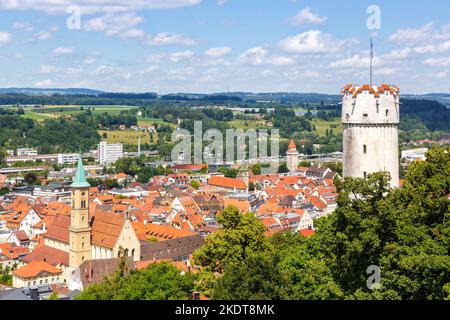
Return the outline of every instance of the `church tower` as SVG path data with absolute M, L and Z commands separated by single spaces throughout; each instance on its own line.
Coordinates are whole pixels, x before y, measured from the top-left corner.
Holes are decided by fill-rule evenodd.
M 84 169 L 81 158 L 80 157 L 78 164 L 75 177 L 72 184 L 70 186 L 72 189 L 72 198 L 71 221 L 69 229 L 69 243 L 70 247 L 69 252 L 69 263 L 70 267 L 77 268 L 86 260 L 91 260 L 91 229 L 89 223 L 89 189 L 90 185 L 86 179 Z
M 286 152 L 287 167 L 290 172 L 290 173 L 294 174 L 298 169 L 299 158 L 299 154 L 296 148 L 295 142 L 292 138 L 289 144 L 287 154 Z
M 342 104 L 343 142 L 343 177 L 366 177 L 371 173 L 383 171 L 389 172 L 391 176 L 391 187 L 399 187 L 398 127 L 400 119 L 399 100 L 399 91 L 397 87 L 385 84 L 379 86 L 366 84 L 361 86 L 357 85 L 348 85 L 342 89 L 343 100 Z
M 250 180 L 249 175 L 249 169 L 247 165 L 243 165 L 239 170 L 236 178 L 239 179 L 243 180 L 247 187 L 248 189 Z

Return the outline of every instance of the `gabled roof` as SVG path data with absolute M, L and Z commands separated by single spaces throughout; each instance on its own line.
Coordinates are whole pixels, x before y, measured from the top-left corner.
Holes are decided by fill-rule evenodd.
M 116 243 L 125 222 L 125 216 L 121 214 L 103 213 L 105 212 L 96 211 L 92 219 L 92 236 L 91 240 L 93 245 L 96 245 L 112 249 Z
M 51 224 L 48 225 L 47 233 L 45 235 L 46 238 L 54 239 L 55 240 L 66 243 L 69 243 L 69 236 L 70 216 L 66 215 L 59 215 L 55 216 Z
M 213 186 L 231 189 L 247 189 L 247 187 L 243 180 L 224 177 L 218 176 L 214 176 L 209 179 L 208 184 Z
M 62 270 L 55 267 L 45 262 L 41 261 L 34 261 L 14 271 L 13 274 L 22 278 L 34 278 L 38 276 L 42 273 L 48 273 L 52 274 L 57 275 L 62 273 Z
M 37 248 L 29 254 L 22 258 L 23 262 L 30 263 L 34 261 L 43 261 L 48 263 L 54 266 L 57 266 L 61 264 L 68 266 L 69 264 L 69 253 L 64 251 L 60 250 L 47 246 L 44 246 Z

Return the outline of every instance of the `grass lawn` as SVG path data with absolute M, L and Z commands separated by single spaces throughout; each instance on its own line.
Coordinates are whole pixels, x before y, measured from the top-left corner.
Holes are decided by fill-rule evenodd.
M 342 134 L 342 130 L 343 130 L 340 118 L 335 118 L 334 120 L 330 121 L 326 121 L 316 118 L 312 120 L 312 125 L 313 123 L 316 127 L 316 131 L 314 131 L 315 133 L 319 135 L 324 136 L 326 135 L 326 129 L 330 129 L 332 125 L 338 126 L 335 128 L 333 128 L 333 134 L 338 135 Z
M 155 118 L 148 118 L 138 117 L 138 125 L 141 126 L 150 126 L 154 124 L 161 125 L 169 126 L 171 127 L 175 127 L 175 125 L 171 123 L 165 121 L 161 119 Z
M 134 145 L 138 145 L 138 137 L 141 136 L 141 144 L 147 143 L 149 144 L 151 143 L 150 138 L 150 134 L 148 133 L 139 132 L 128 130 L 125 131 L 121 130 L 112 130 L 110 131 L 98 130 L 99 135 L 101 136 L 102 140 L 111 143 L 120 143 Z M 103 138 L 103 133 L 107 133 L 107 138 Z M 157 140 L 157 136 L 158 135 L 154 134 L 155 140 Z

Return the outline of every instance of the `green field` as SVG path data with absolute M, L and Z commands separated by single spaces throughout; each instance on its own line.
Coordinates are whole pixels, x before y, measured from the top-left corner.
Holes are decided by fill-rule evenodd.
M 102 140 L 110 143 L 120 143 L 133 145 L 137 145 L 139 135 L 141 138 L 141 144 L 146 144 L 144 143 L 151 144 L 150 137 L 149 133 L 138 132 L 129 130 L 109 130 L 111 131 L 97 130 Z M 106 132 L 107 136 L 105 139 L 103 136 Z M 154 134 L 155 139 L 156 141 L 156 134 Z
M 261 129 L 270 128 L 265 126 L 266 122 L 265 120 L 235 120 L 237 119 L 230 121 L 226 122 L 233 128 L 238 129 L 248 130 L 246 129 Z M 248 124 L 247 126 L 245 125 Z
M 75 115 L 83 112 L 89 108 L 91 108 L 91 111 L 95 114 L 100 114 L 107 113 L 113 115 L 119 115 L 121 111 L 133 109 L 138 107 L 133 106 L 113 105 L 86 105 L 82 106 L 76 105 L 48 105 L 41 109 L 25 109 L 25 114 L 21 117 L 39 121 L 43 121 L 49 119 L 55 119 L 64 116 Z
M 172 123 L 167 122 L 161 119 L 155 118 L 148 118 L 138 117 L 138 125 L 141 126 L 150 126 L 156 124 L 160 126 L 164 125 L 165 126 L 175 127 L 176 126 Z
M 341 121 L 338 117 L 332 121 L 326 121 L 316 118 L 312 120 L 312 124 L 314 124 L 316 128 L 316 129 L 315 133 L 321 136 L 325 136 L 326 134 L 326 129 L 330 129 L 332 125 L 337 127 L 336 128 L 332 128 L 333 130 L 333 134 L 338 135 L 342 134 L 342 126 Z

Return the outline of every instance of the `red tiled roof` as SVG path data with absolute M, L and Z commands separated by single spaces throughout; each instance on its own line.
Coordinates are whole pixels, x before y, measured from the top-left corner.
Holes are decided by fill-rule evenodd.
M 56 275 L 62 273 L 62 270 L 59 269 L 45 262 L 41 261 L 34 261 L 14 271 L 13 274 L 22 278 L 34 278 L 44 272 Z
M 69 253 L 61 250 L 59 250 L 45 245 L 41 247 L 34 250 L 34 251 L 22 258 L 23 262 L 29 263 L 33 261 L 43 261 L 48 263 L 54 266 L 61 264 L 68 266 L 69 264 Z
M 247 189 L 247 187 L 243 180 L 224 177 L 218 176 L 214 176 L 209 179 L 208 184 L 213 186 L 226 188 L 231 189 Z

